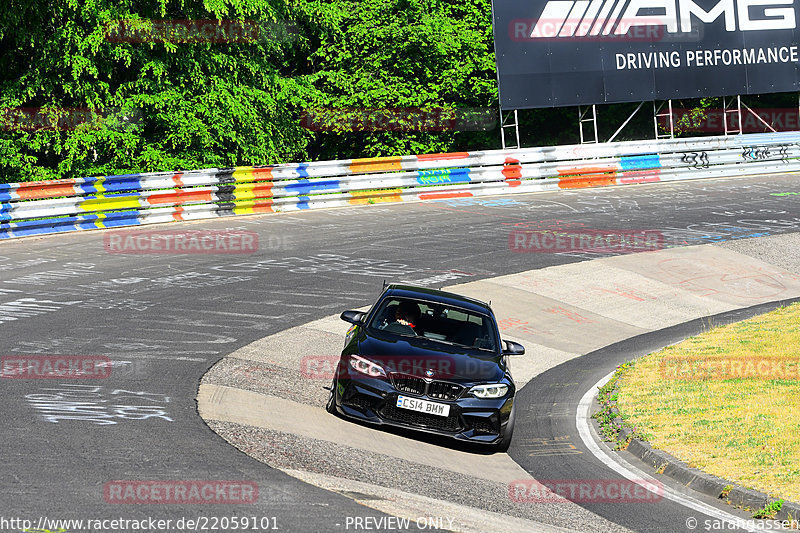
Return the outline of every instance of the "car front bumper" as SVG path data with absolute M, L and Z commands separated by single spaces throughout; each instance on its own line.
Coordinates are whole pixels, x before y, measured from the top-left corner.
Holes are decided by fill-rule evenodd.
M 372 424 L 399 427 L 445 436 L 460 440 L 486 444 L 495 444 L 503 436 L 513 405 L 513 398 L 510 394 L 498 399 L 482 399 L 463 395 L 454 401 L 443 401 L 439 399 L 420 396 L 398 391 L 388 379 L 357 376 L 348 373 L 348 377 L 342 377 L 336 381 L 335 402 L 337 411 L 344 416 Z M 402 408 L 396 406 L 398 394 L 450 405 L 450 414 L 446 417 L 423 413 Z

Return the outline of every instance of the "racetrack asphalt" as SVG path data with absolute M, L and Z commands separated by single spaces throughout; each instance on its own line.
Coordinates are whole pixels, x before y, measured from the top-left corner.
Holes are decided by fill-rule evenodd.
M 649 339 L 674 341 L 705 326 L 738 318 L 740 307 L 753 308 L 753 303 L 800 296 L 800 259 L 790 272 L 746 255 L 756 240 L 738 241 L 739 253 L 717 245 L 678 248 L 575 263 L 455 285 L 445 289 L 493 301 L 503 336 L 527 345 L 528 357 L 512 358 L 510 362 L 520 392 L 517 407 L 524 437 L 517 436 L 508 454 L 485 455 L 483 451 L 396 431 L 378 431 L 331 417 L 323 409 L 330 380 L 347 326 L 336 315 L 266 337 L 228 355 L 205 375 L 198 398 L 199 412 L 214 429 L 236 447 L 273 466 L 322 474 L 405 491 L 395 495 L 395 514 L 412 518 L 419 505 L 404 513 L 397 508 L 407 495 L 419 495 L 516 518 L 510 524 L 494 515 L 481 520 L 461 518 L 475 513 L 460 511 L 450 517 L 459 531 L 518 531 L 520 519 L 530 520 L 523 529 L 535 532 L 553 524 L 577 530 L 616 530 L 612 522 L 637 530 L 671 531 L 690 516 L 686 508 L 668 499 L 643 497 L 634 501 L 579 502 L 582 507 L 525 492 L 533 478 L 549 486 L 570 483 L 601 489 L 621 477 L 590 456 L 575 427 L 575 414 L 582 395 L 619 363 L 661 347 Z M 762 244 L 786 259 L 798 245 L 798 235 L 782 235 Z M 376 497 L 364 504 L 381 508 L 385 498 Z M 444 505 L 428 505 L 428 514 Z M 647 351 L 636 353 L 635 349 L 646 345 Z M 603 511 L 587 515 L 586 509 Z
M 1 380 L 4 490 L 0 500 L 6 515 L 25 518 L 105 518 L 227 516 L 274 516 L 284 531 L 344 531 L 348 517 L 387 516 L 357 503 L 358 497 L 318 489 L 245 456 L 210 431 L 197 414 L 194 398 L 200 378 L 218 359 L 267 335 L 373 301 L 384 278 L 439 286 L 592 259 L 596 254 L 531 254 L 509 252 L 509 232 L 516 228 L 559 228 L 568 223 L 594 229 L 657 229 L 683 246 L 796 232 L 800 221 L 794 197 L 775 195 L 800 191 L 800 178 L 788 175 L 535 194 L 405 205 L 380 206 L 210 221 L 158 227 L 162 229 L 240 229 L 258 232 L 261 248 L 255 255 L 122 255 L 106 253 L 101 232 L 24 239 L 0 244 L 0 301 L 3 355 L 102 355 L 116 362 L 120 371 L 89 389 L 42 380 Z M 112 480 L 253 480 L 259 485 L 259 501 L 248 505 L 133 505 L 105 503 L 102 486 Z M 156 416 L 47 421 L 41 403 L 54 396 L 80 398 L 83 409 L 109 416 L 108 405 L 148 405 Z

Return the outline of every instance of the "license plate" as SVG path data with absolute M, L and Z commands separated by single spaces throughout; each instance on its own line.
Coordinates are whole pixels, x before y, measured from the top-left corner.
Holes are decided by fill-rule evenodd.
M 446 417 L 449 415 L 450 405 L 432 402 L 424 400 L 402 396 L 398 396 L 396 406 L 400 408 L 411 410 L 423 413 Z

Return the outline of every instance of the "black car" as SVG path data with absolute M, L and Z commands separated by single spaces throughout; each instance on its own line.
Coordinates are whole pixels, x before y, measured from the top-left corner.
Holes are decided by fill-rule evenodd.
M 524 348 L 517 343 L 501 340 L 494 315 L 488 304 L 452 293 L 426 288 L 394 284 L 386 287 L 376 303 L 368 312 L 346 311 L 340 317 L 353 325 L 347 333 L 344 349 L 337 366 L 327 407 L 329 412 L 370 423 L 408 428 L 492 446 L 499 451 L 507 450 L 513 435 L 515 386 L 506 362 L 506 356 L 524 354 Z

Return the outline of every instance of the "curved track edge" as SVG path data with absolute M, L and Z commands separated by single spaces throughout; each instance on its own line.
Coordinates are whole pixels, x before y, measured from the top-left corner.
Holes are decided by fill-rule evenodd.
M 512 361 L 512 369 L 520 390 L 531 378 L 562 363 L 623 340 L 700 318 L 768 302 L 800 297 L 800 262 L 790 271 L 759 259 L 758 250 L 741 241 L 733 245 L 705 245 L 605 258 L 557 266 L 452 286 L 447 290 L 492 301 L 505 337 L 524 343 L 529 355 Z M 337 357 L 346 327 L 335 315 L 266 337 L 224 357 L 205 374 L 197 392 L 198 413 L 211 426 L 223 422 L 266 428 L 276 435 L 299 434 L 300 438 L 389 456 L 392 460 L 421 465 L 498 484 L 531 477 L 506 454 L 478 455 L 481 461 L 469 461 L 474 455 L 451 447 L 366 428 L 331 417 L 324 411 L 325 383 L 299 375 L 299 361 L 310 354 Z M 292 475 L 324 487 L 362 483 L 355 492 L 379 494 L 383 487 L 356 479 L 347 470 L 336 476 L 312 472 L 319 463 L 306 470 L 259 459 Z M 800 234 L 764 238 L 773 249 L 796 250 Z M 546 528 L 545 523 L 563 523 L 544 512 L 529 522 L 538 530 Z M 590 514 L 599 528 L 613 530 L 613 524 L 574 505 L 569 512 Z M 519 518 L 502 513 L 491 518 L 491 530 L 498 530 L 504 515 L 511 529 Z M 425 499 L 426 513 L 454 504 L 439 498 Z M 398 504 L 390 513 L 418 513 L 417 503 Z M 464 522 L 451 530 L 472 531 L 476 524 Z M 401 487 L 396 502 L 414 500 Z M 378 500 L 365 500 L 364 505 L 388 508 Z M 563 517 L 567 510 L 562 506 L 557 514 Z M 487 515 L 483 509 L 472 509 L 480 515 Z M 220 435 L 242 449 L 225 434 Z M 584 527 L 576 522 L 567 527 Z

